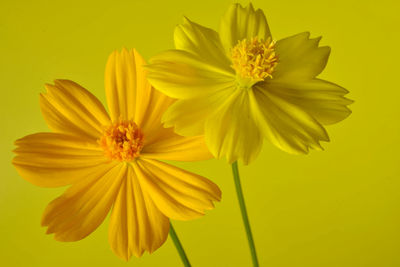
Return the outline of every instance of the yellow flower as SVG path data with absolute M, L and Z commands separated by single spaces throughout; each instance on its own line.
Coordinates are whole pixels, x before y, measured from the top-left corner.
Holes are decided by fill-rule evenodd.
M 260 10 L 255 10 L 251 4 L 244 8 L 238 4 L 233 4 L 222 19 L 219 32 L 204 27 L 185 18 L 183 23 L 176 27 L 174 35 L 176 50 L 169 50 L 161 53 L 152 58 L 149 65 L 149 79 L 156 89 L 178 100 L 164 114 L 163 121 L 167 127 L 174 126 L 177 133 L 187 136 L 205 134 L 208 147 L 216 158 L 226 156 L 229 164 L 241 158 L 246 165 L 256 157 L 262 146 L 264 137 L 283 150 L 290 153 L 308 153 L 309 149 L 322 149 L 319 141 L 329 141 L 328 135 L 323 126 L 341 121 L 352 112 L 345 106 L 353 102 L 343 96 L 349 92 L 338 85 L 316 78 L 324 69 L 330 53 L 330 47 L 318 47 L 320 38 L 310 39 L 308 31 L 274 42 L 271 35 L 264 13 Z
M 208 151 L 203 137 L 183 137 L 174 133 L 172 129 L 165 129 L 161 123 L 161 116 L 173 100 L 153 89 L 146 79 L 147 72 L 142 68 L 145 62 L 135 50 L 129 51 L 124 49 L 121 53 L 115 52 L 110 56 L 106 67 L 105 84 L 108 107 L 110 112 L 109 116 L 100 101 L 88 91 L 76 83 L 66 80 L 56 80 L 54 85 L 46 85 L 47 93 L 42 94 L 40 98 L 41 109 L 46 122 L 53 132 L 32 134 L 16 141 L 15 157 L 13 163 L 20 175 L 33 184 L 44 187 L 55 187 L 71 185 L 64 194 L 54 200 L 47 206 L 42 219 L 42 225 L 47 227 L 47 234 L 54 233 L 55 240 L 64 241 L 76 241 L 84 238 L 95 230 L 102 222 L 112 208 L 109 229 L 109 240 L 112 250 L 120 257 L 127 260 L 133 255 L 141 256 L 144 251 L 153 252 L 165 242 L 169 231 L 169 218 L 177 220 L 190 220 L 203 215 L 205 210 L 213 209 L 213 201 L 219 201 L 221 196 L 219 188 L 213 183 L 205 178 L 170 165 L 158 160 L 196 161 L 213 157 Z

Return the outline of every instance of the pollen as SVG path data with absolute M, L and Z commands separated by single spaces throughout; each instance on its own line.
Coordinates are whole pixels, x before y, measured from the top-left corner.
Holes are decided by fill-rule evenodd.
M 232 68 L 236 71 L 239 83 L 244 86 L 251 86 L 256 83 L 272 77 L 274 69 L 278 62 L 278 58 L 275 52 L 275 44 L 270 37 L 266 40 L 262 40 L 257 37 L 254 37 L 250 40 L 244 39 L 238 41 L 238 44 L 231 49 Z
M 135 122 L 127 120 L 121 120 L 114 123 L 109 126 L 104 128 L 103 135 L 98 141 L 98 142 L 103 149 L 105 156 L 113 160 L 122 161 L 131 161 L 139 156 L 141 151 L 143 147 L 143 139 L 144 137 L 142 132 Z

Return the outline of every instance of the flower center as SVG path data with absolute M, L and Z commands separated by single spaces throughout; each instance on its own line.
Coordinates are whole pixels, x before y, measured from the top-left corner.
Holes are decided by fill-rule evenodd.
M 232 67 L 236 72 L 238 80 L 239 86 L 248 88 L 260 81 L 264 81 L 267 77 L 272 78 L 272 73 L 278 62 L 278 58 L 275 52 L 275 44 L 270 37 L 266 40 L 259 40 L 258 37 L 254 37 L 250 40 L 244 39 L 238 41 L 238 44 L 231 49 Z
M 143 147 L 143 134 L 135 122 L 127 120 L 122 120 L 112 124 L 104 129 L 103 136 L 97 141 L 103 149 L 106 156 L 113 160 L 124 161 L 130 161 L 139 156 L 140 152 Z

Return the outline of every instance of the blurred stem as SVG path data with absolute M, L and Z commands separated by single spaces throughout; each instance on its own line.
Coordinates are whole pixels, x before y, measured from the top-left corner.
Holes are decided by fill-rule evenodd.
M 242 217 L 247 236 L 249 246 L 254 267 L 258 267 L 259 265 L 257 257 L 256 250 L 252 234 L 248 217 L 241 185 L 237 161 L 232 164 L 232 168 L 234 179 L 236 190 Z
M 185 252 L 179 239 L 172 225 L 172 223 L 170 223 L 170 231 L 169 233 L 179 254 L 184 266 L 187 267 L 191 267 L 191 266 Z

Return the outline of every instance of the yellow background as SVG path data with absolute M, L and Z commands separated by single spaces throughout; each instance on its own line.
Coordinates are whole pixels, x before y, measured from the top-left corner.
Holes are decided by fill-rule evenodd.
M 398 12 L 400 5 L 393 0 L 365 1 L 348 0 L 332 1 L 259 1 L 252 3 L 265 11 L 274 39 L 278 39 L 307 30 L 314 36 L 323 35 L 322 44 L 332 46 L 331 59 L 321 77 L 344 86 L 352 93 L 348 96 L 356 101 L 352 106 L 353 114 L 342 123 L 328 127 L 332 142 L 325 144 L 326 152 L 313 152 L 307 156 L 292 156 L 280 151 L 266 142 L 258 159 L 249 166 L 240 168 L 245 195 L 261 266 L 278 267 L 400 267 L 400 203 L 399 120 L 400 116 L 399 59 L 399 25 Z M 48 130 L 41 115 L 38 100 L 39 93 L 44 91 L 44 84 L 56 78 L 72 79 L 89 89 L 105 103 L 103 80 L 104 67 L 109 53 L 115 49 L 135 47 L 147 59 L 157 52 L 173 47 L 173 29 L 184 15 L 201 24 L 217 29 L 220 18 L 232 1 L 131 0 L 127 1 L 20 1 L 2 0 L 0 6 L 0 80 L 1 92 L 0 171 L 0 266 L 179 266 L 180 260 L 170 239 L 154 254 L 132 259 L 128 264 L 112 254 L 107 241 L 107 221 L 87 239 L 73 243 L 61 243 L 44 234 L 45 229 L 40 227 L 40 218 L 46 204 L 60 194 L 64 189 L 46 189 L 33 186 L 18 176 L 11 164 L 13 140 L 28 134 Z M 250 257 L 235 194 L 230 168 L 222 159 L 195 163 L 179 163 L 178 165 L 213 179 L 223 190 L 223 201 L 203 218 L 192 222 L 173 222 L 193 266 L 250 266 Z

